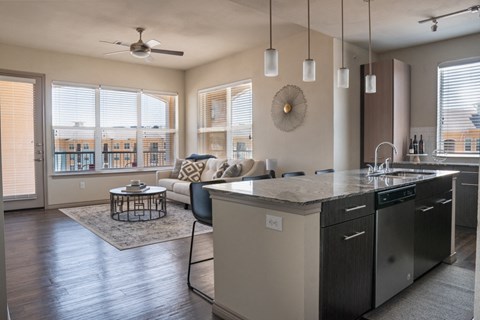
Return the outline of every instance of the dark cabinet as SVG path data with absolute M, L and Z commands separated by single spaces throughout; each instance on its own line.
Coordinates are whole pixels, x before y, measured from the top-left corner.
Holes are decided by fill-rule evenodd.
M 467 227 L 476 228 L 477 226 L 477 212 L 478 190 L 478 172 L 466 171 L 462 171 L 459 175 L 457 179 L 456 206 L 456 225 Z
M 450 190 L 451 178 L 444 178 L 439 181 L 425 182 L 417 185 L 417 197 L 415 203 L 416 208 L 415 215 L 414 263 L 414 278 L 416 279 L 449 256 L 451 251 L 452 206 L 452 194 Z
M 457 177 L 455 197 L 455 224 L 459 226 L 474 228 L 477 228 L 477 216 L 478 186 L 478 165 L 464 165 L 446 164 L 424 163 L 417 164 L 411 163 L 395 163 L 393 167 L 398 168 L 426 169 L 431 170 L 449 170 L 460 171 Z
M 406 153 L 408 148 L 410 124 L 410 66 L 404 62 L 394 59 L 389 60 L 373 62 L 372 68 L 377 80 L 377 92 L 373 94 L 366 94 L 362 87 L 361 100 L 361 167 L 365 167 L 365 163 L 374 163 L 374 152 L 376 147 L 380 142 L 387 141 L 392 143 L 396 146 L 398 153 L 394 155 L 391 147 L 381 147 L 378 152 L 379 160 L 382 162 L 389 157 L 395 161 L 401 161 Z M 361 82 L 363 85 L 365 76 L 368 72 L 368 65 L 361 65 Z
M 373 302 L 374 225 L 373 202 L 373 195 L 370 195 L 372 204 L 368 201 L 346 209 L 359 208 L 353 211 L 361 212 L 367 207 L 371 208 L 369 214 L 364 213 L 363 217 L 357 218 L 321 228 L 321 240 L 320 297 L 321 319 L 350 320 L 356 319 L 372 308 Z M 338 211 L 338 204 L 333 206 Z M 323 215 L 330 210 L 322 211 Z

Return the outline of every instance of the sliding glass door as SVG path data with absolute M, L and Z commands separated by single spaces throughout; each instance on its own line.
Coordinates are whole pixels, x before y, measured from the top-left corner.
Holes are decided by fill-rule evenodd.
M 18 74 L 11 72 L 0 72 L 0 87 L 1 151 L 3 186 L 3 197 L 5 210 L 12 210 L 44 207 L 44 155 L 43 132 L 43 94 L 44 80 L 42 75 Z

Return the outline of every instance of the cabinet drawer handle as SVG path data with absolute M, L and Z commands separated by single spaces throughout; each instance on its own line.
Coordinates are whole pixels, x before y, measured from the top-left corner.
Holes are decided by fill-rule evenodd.
M 357 237 L 362 235 L 366 233 L 365 231 L 360 231 L 362 232 L 355 232 L 355 234 L 348 236 L 344 235 L 344 239 L 345 241 L 350 240 Z
M 431 210 L 435 208 L 432 206 L 428 207 L 424 207 L 420 209 L 422 213 L 423 212 L 426 212 Z
M 359 206 L 348 208 L 345 209 L 345 212 L 349 212 L 365 208 L 367 206 L 365 205 L 359 205 Z
M 462 186 L 467 186 L 478 187 L 478 184 L 468 183 L 461 183 Z
M 437 202 L 443 205 L 445 205 L 452 202 L 452 199 L 447 199 L 449 200 L 445 199 L 442 199 Z

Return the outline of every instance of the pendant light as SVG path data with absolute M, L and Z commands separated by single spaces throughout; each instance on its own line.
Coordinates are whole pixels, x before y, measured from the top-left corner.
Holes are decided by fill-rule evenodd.
M 337 86 L 340 88 L 349 88 L 349 69 L 345 67 L 344 62 L 344 8 L 343 3 L 344 5 L 344 0 L 341 0 L 341 38 L 342 64 L 341 68 L 338 69 L 337 74 Z
M 316 76 L 315 73 L 316 66 L 315 65 L 315 60 L 311 59 L 310 56 L 310 0 L 307 0 L 308 25 L 308 58 L 304 60 L 303 65 L 303 81 L 306 82 L 311 82 L 315 81 Z
M 365 93 L 375 93 L 376 91 L 376 77 L 372 72 L 372 67 L 371 46 L 371 13 L 370 4 L 371 0 L 365 0 L 363 1 L 368 2 L 368 9 L 369 31 L 369 73 L 365 78 Z
M 274 77 L 278 76 L 278 52 L 277 50 L 272 48 L 272 0 L 269 1 L 270 7 L 270 47 L 264 51 L 264 75 L 268 77 Z

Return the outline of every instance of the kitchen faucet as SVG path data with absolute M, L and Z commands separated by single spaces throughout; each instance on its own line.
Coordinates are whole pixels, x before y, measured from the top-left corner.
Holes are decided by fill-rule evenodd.
M 379 143 L 375 149 L 375 160 L 373 170 L 374 173 L 379 171 L 378 160 L 378 150 L 380 146 L 386 144 L 390 145 L 393 149 L 395 154 L 397 154 L 397 150 L 395 146 L 391 143 L 386 141 L 384 142 Z

